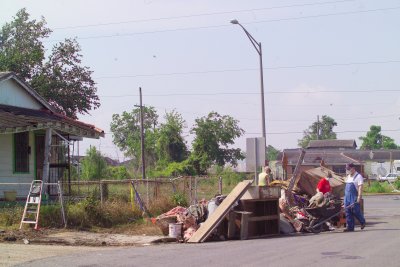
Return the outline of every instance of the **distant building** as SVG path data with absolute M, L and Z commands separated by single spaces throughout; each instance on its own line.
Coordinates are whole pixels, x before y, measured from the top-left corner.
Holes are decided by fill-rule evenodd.
M 400 172 L 400 150 L 358 150 L 355 140 L 312 140 L 307 148 L 305 149 L 306 153 L 303 161 L 301 164 L 301 170 L 307 170 L 322 165 L 330 169 L 334 172 L 340 175 L 345 175 L 346 172 L 345 167 L 347 163 L 355 163 L 357 170 L 365 176 L 375 180 L 378 176 L 383 176 L 390 172 Z M 279 153 L 275 166 L 275 172 L 280 178 L 285 176 L 290 178 L 293 173 L 301 153 L 301 148 L 285 149 Z M 282 162 L 287 163 L 282 165 Z

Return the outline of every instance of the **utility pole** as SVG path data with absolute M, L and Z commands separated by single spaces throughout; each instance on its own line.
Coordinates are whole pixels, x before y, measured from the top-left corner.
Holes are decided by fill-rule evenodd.
M 317 140 L 319 140 L 319 130 L 320 132 L 319 127 L 319 123 L 320 125 L 319 120 L 319 115 L 317 115 Z
M 146 204 L 149 205 L 149 184 L 145 174 L 145 153 L 144 134 L 144 124 L 143 120 L 144 114 L 142 100 L 142 92 L 141 87 L 139 87 L 140 101 L 140 119 L 141 139 L 141 149 L 142 169 L 142 177 L 143 181 L 145 179 L 147 180 L 146 187 Z M 136 104 L 135 107 L 138 107 Z

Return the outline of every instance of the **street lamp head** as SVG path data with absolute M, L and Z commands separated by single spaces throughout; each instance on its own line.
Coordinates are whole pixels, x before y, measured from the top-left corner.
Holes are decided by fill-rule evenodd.
M 239 24 L 238 20 L 236 19 L 234 19 L 230 21 L 230 23 L 235 24 Z

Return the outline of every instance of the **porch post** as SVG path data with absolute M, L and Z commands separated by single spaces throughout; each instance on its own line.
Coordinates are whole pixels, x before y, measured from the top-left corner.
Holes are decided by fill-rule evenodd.
M 45 138 L 45 146 L 44 155 L 43 174 L 42 180 L 44 183 L 48 183 L 49 181 L 49 165 L 50 153 L 50 149 L 52 138 L 52 130 L 53 129 L 50 128 L 46 129 Z

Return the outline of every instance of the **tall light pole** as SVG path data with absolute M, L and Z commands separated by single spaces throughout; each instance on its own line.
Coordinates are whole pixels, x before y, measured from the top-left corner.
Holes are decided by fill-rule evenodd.
M 262 136 L 265 140 L 266 137 L 265 118 L 264 93 L 264 89 L 263 72 L 262 51 L 262 49 L 261 42 L 257 42 L 251 34 L 240 24 L 238 20 L 235 19 L 230 21 L 233 24 L 239 25 L 244 31 L 247 36 L 256 50 L 259 56 L 260 73 L 261 93 L 261 106 L 262 126 Z

